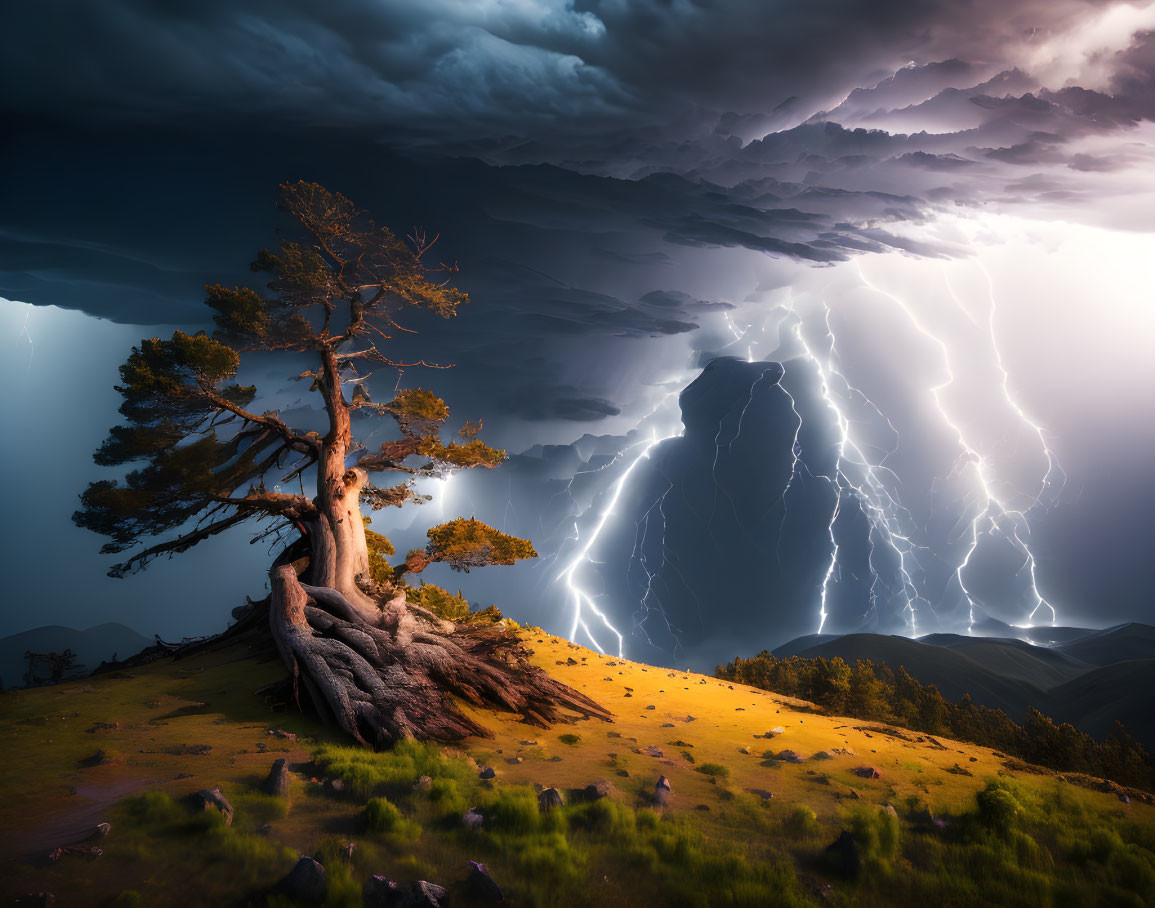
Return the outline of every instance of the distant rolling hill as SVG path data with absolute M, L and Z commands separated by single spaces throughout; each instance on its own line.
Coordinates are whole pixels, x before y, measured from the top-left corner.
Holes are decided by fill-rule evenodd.
M 904 637 L 869 634 L 851 634 L 825 641 L 792 654 L 807 657 L 840 658 L 851 664 L 860 659 L 887 664 L 896 669 L 903 666 L 915 679 L 927 684 L 935 684 L 946 699 L 957 700 L 968 692 L 975 702 L 993 708 L 1002 708 L 1015 719 L 1023 719 L 1029 704 L 1041 708 L 1046 698 L 1045 687 L 1054 674 L 1045 663 L 1040 663 L 1033 673 L 1041 683 L 1036 685 L 1019 678 L 1007 678 L 955 648 L 930 645 Z M 1019 675 L 1030 675 L 1029 667 L 1024 659 Z M 779 650 L 790 650 L 789 644 Z
M 1049 691 L 1053 704 L 1052 716 L 1057 720 L 1069 722 L 1097 737 L 1106 736 L 1113 731 L 1116 720 L 1123 722 L 1129 732 L 1149 748 L 1155 746 L 1155 659 L 1124 661 L 1096 668 L 1076 679 Z
M 44 626 L 6 637 L 0 639 L 0 679 L 6 689 L 23 685 L 28 663 L 23 654 L 27 651 L 40 653 L 61 652 L 70 648 L 77 656 L 77 663 L 90 671 L 116 654 L 123 659 L 154 643 L 129 627 L 118 623 L 106 623 L 83 630 L 62 626 Z
M 1155 659 L 1155 627 L 1137 623 L 1130 623 L 1102 631 L 1075 641 L 1056 646 L 1055 650 L 1067 656 L 1095 666 L 1103 666 L 1123 661 Z
M 1155 711 L 1151 707 L 1151 691 L 1155 689 L 1155 626 L 1129 624 L 1101 631 L 1063 634 L 1070 641 L 1047 647 L 1008 637 L 974 637 L 938 633 L 917 639 L 873 634 L 811 635 L 794 640 L 774 650 L 775 656 L 839 657 L 851 664 L 860 658 L 903 668 L 923 684 L 934 684 L 947 699 L 956 700 L 968 693 L 976 704 L 1002 709 L 1019 721 L 1032 706 L 1057 720 L 1067 722 L 1099 737 L 1110 734 L 1117 719 L 1150 748 L 1155 747 Z

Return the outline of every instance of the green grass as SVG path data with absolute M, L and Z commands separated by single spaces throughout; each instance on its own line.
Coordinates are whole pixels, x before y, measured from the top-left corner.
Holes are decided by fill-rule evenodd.
M 724 779 L 730 777 L 730 769 L 721 764 L 712 762 L 708 762 L 695 766 L 695 771 L 711 777 Z

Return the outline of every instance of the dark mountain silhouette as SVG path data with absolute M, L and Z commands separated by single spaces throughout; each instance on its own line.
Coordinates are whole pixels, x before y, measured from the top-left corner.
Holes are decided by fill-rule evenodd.
M 23 654 L 27 651 L 38 653 L 62 652 L 69 648 L 76 656 L 76 664 L 88 672 L 116 654 L 122 660 L 155 642 L 122 624 L 109 622 L 83 630 L 62 626 L 43 626 L 0 639 L 0 679 L 6 689 L 23 685 L 28 663 Z
M 1122 661 L 1155 659 L 1155 627 L 1138 623 L 1130 623 L 1109 629 L 1072 642 L 1059 645 L 1055 649 L 1065 655 L 1095 666 L 1103 666 Z

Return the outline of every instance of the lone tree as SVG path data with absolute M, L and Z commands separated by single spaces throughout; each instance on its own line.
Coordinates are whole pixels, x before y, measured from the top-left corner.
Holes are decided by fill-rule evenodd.
M 292 540 L 275 559 L 270 573 L 269 628 L 297 689 L 301 680 L 319 711 L 365 745 L 379 746 L 406 736 L 447 740 L 488 733 L 457 709 L 452 694 L 470 703 L 507 709 L 540 726 L 558 720 L 561 706 L 587 716 L 608 717 L 601 706 L 528 664 L 514 636 L 494 625 L 454 624 L 427 607 L 459 599 L 431 586 L 409 587 L 406 578 L 439 561 L 461 571 L 536 556 L 531 544 L 468 518 L 431 528 L 428 545 L 393 565 L 390 541 L 367 529 L 362 510 L 398 506 L 415 499 L 414 479 L 498 465 L 506 455 L 477 439 L 480 424 L 465 423 L 458 440 L 443 441 L 438 433 L 450 416 L 446 403 L 430 391 L 412 387 L 381 403 L 371 400 L 365 370 L 432 365 L 395 359 L 386 352 L 391 337 L 406 331 L 397 318 L 413 307 L 451 318 L 468 298 L 443 277 L 452 267 L 424 261 L 435 241 L 416 231 L 403 242 L 343 196 L 308 182 L 283 185 L 278 206 L 292 217 L 298 236 L 259 253 L 252 269 L 269 274 L 268 294 L 246 287 L 207 286 L 207 297 L 218 331 L 143 340 L 120 368 L 123 424 L 113 428 L 93 459 L 102 466 L 138 464 L 123 481 L 95 481 L 83 494 L 74 522 L 111 538 L 102 552 L 133 552 L 109 572 L 118 578 L 245 522 L 256 523 L 256 539 L 288 533 Z M 327 420 L 324 435 L 296 427 L 273 410 L 260 410 L 257 388 L 235 382 L 241 353 L 278 350 L 318 397 Z M 355 440 L 354 430 L 382 415 L 395 420 L 399 436 L 370 451 Z M 392 472 L 402 481 L 384 487 L 371 479 Z M 142 539 L 168 535 L 166 540 L 138 549 Z M 304 494 L 304 483 L 315 479 L 316 495 Z M 299 494 L 279 490 L 299 483 Z

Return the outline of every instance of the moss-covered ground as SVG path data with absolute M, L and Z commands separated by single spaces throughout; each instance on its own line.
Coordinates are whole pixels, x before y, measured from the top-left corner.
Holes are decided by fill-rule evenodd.
M 0 899 L 9 904 L 26 892 L 51 891 L 60 905 L 257 905 L 300 854 L 317 856 L 329 871 L 329 905 L 360 905 L 360 887 L 372 872 L 403 880 L 428 879 L 453 887 L 458 904 L 471 904 L 463 885 L 470 859 L 485 862 L 513 905 L 1142 905 L 1155 903 L 1155 806 L 1019 765 L 987 749 L 816 713 L 808 704 L 703 676 L 626 662 L 530 629 L 521 632 L 538 665 L 610 708 L 613 723 L 585 720 L 543 731 L 488 712 L 475 715 L 495 735 L 449 748 L 409 744 L 379 755 L 360 750 L 259 690 L 285 676 L 277 657 L 243 642 L 218 650 L 67 684 L 0 695 Z M 102 820 L 113 825 L 100 857 L 66 855 L 54 864 L 44 857 L 51 847 L 75 842 Z M 193 814 L 181 800 L 196 789 L 220 786 L 236 810 L 229 829 L 215 813 Z M 263 795 L 258 786 L 277 757 L 288 758 L 295 779 L 288 799 Z M 855 833 L 862 871 L 854 878 L 824 850 L 845 828 Z M 562 789 L 567 807 L 544 815 L 538 808 L 534 785 Z M 613 787 L 604 801 L 579 804 L 569 793 L 603 779 Z M 671 781 L 669 807 L 651 806 L 659 774 Z M 486 817 L 480 831 L 466 830 L 460 817 L 473 806 Z M 481 781 L 479 767 L 493 767 L 497 778 Z M 879 778 L 861 778 L 861 767 L 874 767 Z M 267 904 L 292 904 L 274 895 Z

